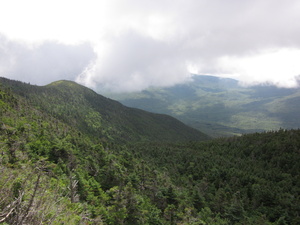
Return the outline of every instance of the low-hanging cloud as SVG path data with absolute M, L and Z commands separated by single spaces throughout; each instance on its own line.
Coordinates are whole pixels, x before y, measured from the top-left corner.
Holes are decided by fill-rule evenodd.
M 56 79 L 71 79 L 98 90 L 125 91 L 141 90 L 151 86 L 168 86 L 188 80 L 190 72 L 194 73 L 234 78 L 247 85 L 266 83 L 273 84 L 283 87 L 297 87 L 300 67 L 298 62 L 300 49 L 300 2 L 296 0 L 285 1 L 277 0 L 229 0 L 225 2 L 221 0 L 208 1 L 204 0 L 163 0 L 159 2 L 131 0 L 125 1 L 118 0 L 104 1 L 80 1 L 66 3 L 55 0 L 46 7 L 37 7 L 30 20 L 22 12 L 29 14 L 25 9 L 19 12 L 26 23 L 28 31 L 25 39 L 36 41 L 36 37 L 40 37 L 43 44 L 32 47 L 14 42 L 4 41 L 0 38 L 1 43 L 7 43 L 0 50 L 0 71 L 2 75 L 5 71 L 12 78 L 19 78 L 37 83 L 44 83 Z M 23 36 L 17 28 L 20 21 L 16 20 L 12 26 L 7 26 L 7 34 L 14 38 Z M 7 18 L 13 20 L 13 16 L 0 10 L 0 27 L 5 27 Z M 42 16 L 49 16 L 59 7 L 54 20 Z M 35 16 L 41 17 L 42 24 L 36 24 Z M 60 43 L 47 41 L 48 36 Z M 83 41 L 91 44 L 77 44 Z M 28 0 L 24 7 L 33 0 Z M 51 14 L 46 10 L 51 7 Z M 11 4 L 12 10 L 15 5 Z
M 129 31 L 117 37 L 110 38 L 107 49 L 101 53 L 101 48 L 98 55 L 98 59 L 91 64 L 76 80 L 80 82 L 99 89 L 99 90 L 103 89 L 106 91 L 138 91 L 146 88 L 150 86 L 165 86 L 185 81 L 189 76 L 184 60 L 177 46 L 167 44 L 163 42 L 133 31 Z
M 217 1 L 179 1 L 172 3 L 164 0 L 160 7 L 156 4 L 148 4 L 146 10 L 136 2 L 137 8 L 142 9 L 143 16 L 132 9 L 127 9 L 120 17 L 126 17 L 126 12 L 131 14 L 137 21 L 132 22 L 132 31 L 119 32 L 117 36 L 110 37 L 107 41 L 109 47 L 101 56 L 101 48 L 98 54 L 99 58 L 93 63 L 91 68 L 79 76 L 78 81 L 107 89 L 122 91 L 143 89 L 153 85 L 163 86 L 185 81 L 188 77 L 189 72 L 235 78 L 245 85 L 254 85 L 262 83 L 274 84 L 283 87 L 295 87 L 297 83 L 297 78 L 300 73 L 300 64 L 295 64 L 300 50 L 300 26 L 296 22 L 300 17 L 297 9 L 300 9 L 300 4 L 296 1 L 285 2 L 279 1 L 241 1 L 233 0 L 225 2 Z M 161 23 L 155 24 L 158 19 Z
M 9 40 L 3 36 L 0 36 L 0 76 L 3 76 L 14 79 L 35 84 L 44 85 L 54 81 L 63 79 L 72 80 L 85 69 L 92 59 L 96 57 L 95 53 L 90 44 L 70 45 L 66 45 L 61 43 L 50 41 L 44 42 L 37 45 L 29 45 L 23 42 Z

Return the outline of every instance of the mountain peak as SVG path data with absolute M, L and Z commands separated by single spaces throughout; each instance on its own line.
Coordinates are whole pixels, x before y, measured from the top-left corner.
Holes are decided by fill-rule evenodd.
M 56 81 L 51 83 L 45 86 L 48 87 L 58 87 L 69 88 L 73 88 L 77 89 L 79 88 L 88 89 L 88 88 L 82 85 L 75 82 L 76 81 L 66 80 L 58 80 L 60 81 Z
M 51 86 L 66 85 L 71 85 L 69 86 L 74 85 L 80 85 L 74 81 L 66 80 L 58 80 L 60 81 L 55 81 L 45 86 Z

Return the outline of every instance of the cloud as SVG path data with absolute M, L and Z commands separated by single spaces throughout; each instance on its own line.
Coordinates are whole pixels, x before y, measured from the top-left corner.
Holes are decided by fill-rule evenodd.
M 85 43 L 78 45 L 67 45 L 56 42 L 47 41 L 37 45 L 30 45 L 20 42 L 7 40 L 4 36 L 0 36 L 0 72 L 2 76 L 26 82 L 30 82 L 34 84 L 44 85 L 57 80 L 63 79 L 74 80 L 78 74 L 80 74 L 86 67 L 96 56 L 91 46 Z
M 227 56 L 220 59 L 218 63 L 220 68 L 224 72 L 223 76 L 226 76 L 226 71 L 228 71 L 233 78 L 241 76 L 242 78 L 240 82 L 244 86 L 263 84 L 270 84 L 275 85 L 281 87 L 293 88 L 297 87 L 299 83 L 300 69 L 299 58 L 300 60 L 300 49 L 294 49 L 283 48 L 279 49 L 274 49 L 243 57 L 235 57 Z
M 295 64 L 300 50 L 300 2 L 296 0 L 285 1 L 277 0 L 229 0 L 225 2 L 221 0 L 180 0 L 176 1 L 164 0 L 159 2 L 132 0 L 123 1 L 119 0 L 103 1 L 99 0 L 51 1 L 46 4 L 36 0 L 30 0 L 21 3 L 20 7 L 16 8 L 18 0 L 10 0 L 0 10 L 0 31 L 6 35 L 9 40 L 0 39 L 3 46 L 0 50 L 0 72 L 9 68 L 10 76 L 27 78 L 36 83 L 48 81 L 46 77 L 58 78 L 72 79 L 99 90 L 127 91 L 143 89 L 152 86 L 169 86 L 189 79 L 189 72 L 212 75 L 233 77 L 245 84 L 272 83 L 281 86 L 292 87 L 300 72 L 300 68 Z M 42 78 L 41 73 L 48 74 Z
M 186 68 L 185 62 L 181 55 L 177 46 L 167 44 L 163 42 L 133 31 L 129 31 L 117 37 L 113 37 L 109 39 L 107 44 L 108 48 L 104 51 L 99 50 L 98 55 L 98 59 L 90 65 L 90 67 L 81 74 L 76 80 L 87 85 L 114 91 L 136 91 L 141 90 L 150 86 L 161 86 L 172 85 L 176 83 L 182 82 L 188 78 L 189 74 Z
M 138 90 L 154 85 L 171 85 L 175 83 L 185 81 L 188 77 L 188 71 L 212 75 L 233 77 L 248 85 L 268 82 L 279 86 L 290 87 L 296 84 L 296 78 L 300 73 L 300 66 L 292 66 L 298 58 L 300 47 L 300 26 L 296 22 L 300 17 L 298 10 L 300 6 L 299 1 L 292 1 L 288 3 L 280 1 L 241 1 L 233 0 L 225 2 L 217 1 L 178 1 L 174 2 L 164 1 L 160 5 L 148 3 L 144 8 L 140 3 L 135 2 L 133 9 L 122 5 L 125 13 L 120 12 L 120 18 L 127 20 L 128 30 L 129 24 L 131 31 L 119 31 L 117 36 L 110 37 L 105 41 L 109 47 L 106 54 L 101 55 L 101 49 L 98 53 L 99 59 L 93 65 L 93 69 L 83 74 L 78 80 L 84 83 L 89 83 L 113 90 Z

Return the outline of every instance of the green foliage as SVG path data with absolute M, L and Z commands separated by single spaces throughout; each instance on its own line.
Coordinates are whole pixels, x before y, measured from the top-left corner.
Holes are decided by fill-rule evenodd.
M 4 81 L 0 88 L 1 111 L 0 124 L 0 197 L 0 223 L 13 224 L 240 224 L 299 224 L 300 166 L 300 130 L 280 130 L 272 132 L 250 134 L 237 137 L 219 139 L 203 142 L 188 142 L 193 135 L 174 141 L 175 136 L 170 132 L 162 135 L 174 120 L 164 116 L 157 117 L 151 114 L 124 108 L 108 100 L 104 100 L 93 92 L 72 82 L 57 82 L 45 87 L 37 87 L 15 82 Z M 155 128 L 149 124 L 158 121 L 164 129 Z M 137 134 L 139 130 L 145 130 L 141 135 Z M 175 123 L 179 130 L 183 126 Z M 14 87 L 9 88 L 7 82 Z M 125 142 L 126 137 L 131 137 Z M 151 141 L 158 137 L 155 142 Z
M 140 110 L 126 107 L 117 102 L 104 97 L 83 86 L 70 81 L 59 81 L 43 87 L 34 86 L 1 78 L 1 82 L 8 87 L 12 89 L 14 93 L 27 99 L 33 107 L 37 108 L 72 127 L 74 127 L 87 135 L 91 138 L 117 142 L 138 141 L 176 141 L 199 140 L 207 140 L 208 136 L 198 131 L 187 126 L 181 122 L 169 116 L 150 113 Z
M 239 138 L 234 137 L 227 139 L 216 139 L 210 142 L 178 144 L 164 144 L 158 143 L 145 146 L 136 144 L 132 147 L 133 151 L 155 168 L 160 168 L 167 171 L 173 182 L 180 190 L 181 195 L 185 192 L 190 193 L 183 196 L 187 201 L 184 205 L 200 211 L 207 206 L 213 214 L 210 218 L 219 215 L 221 219 L 225 219 L 229 224 L 242 223 L 257 217 L 254 221 L 266 221 L 273 222 L 284 221 L 288 224 L 294 224 L 293 220 L 298 219 L 297 209 L 299 204 L 299 166 L 300 130 L 280 130 L 275 132 L 260 133 L 245 135 Z M 178 211 L 182 201 L 174 189 L 170 188 L 163 193 L 167 203 L 176 206 Z

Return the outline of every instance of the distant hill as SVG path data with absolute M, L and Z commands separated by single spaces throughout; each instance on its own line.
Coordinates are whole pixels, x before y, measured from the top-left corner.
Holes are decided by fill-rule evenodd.
M 127 141 L 177 141 L 200 140 L 205 140 L 209 137 L 195 129 L 189 127 L 176 119 L 166 115 L 151 113 L 138 109 L 129 108 L 116 101 L 104 97 L 89 89 L 74 82 L 68 81 L 60 81 L 54 82 L 46 86 L 36 86 L 1 78 L 0 81 L 4 86 L 8 87 L 16 94 L 26 99 L 31 103 L 32 107 L 35 107 L 76 128 L 80 131 L 89 135 L 95 138 L 99 138 L 108 141 L 118 141 L 122 142 Z
M 274 86 L 264 86 L 244 87 L 240 86 L 236 80 L 227 78 L 221 78 L 210 76 L 194 75 L 191 81 L 183 84 L 179 84 L 172 87 L 162 88 L 152 88 L 139 92 L 115 94 L 109 94 L 108 96 L 119 101 L 125 105 L 138 108 L 157 113 L 164 113 L 173 116 L 187 124 L 208 134 L 214 137 L 238 135 L 244 133 L 269 130 L 276 130 L 280 128 L 300 128 L 300 88 L 296 89 L 278 88 Z

